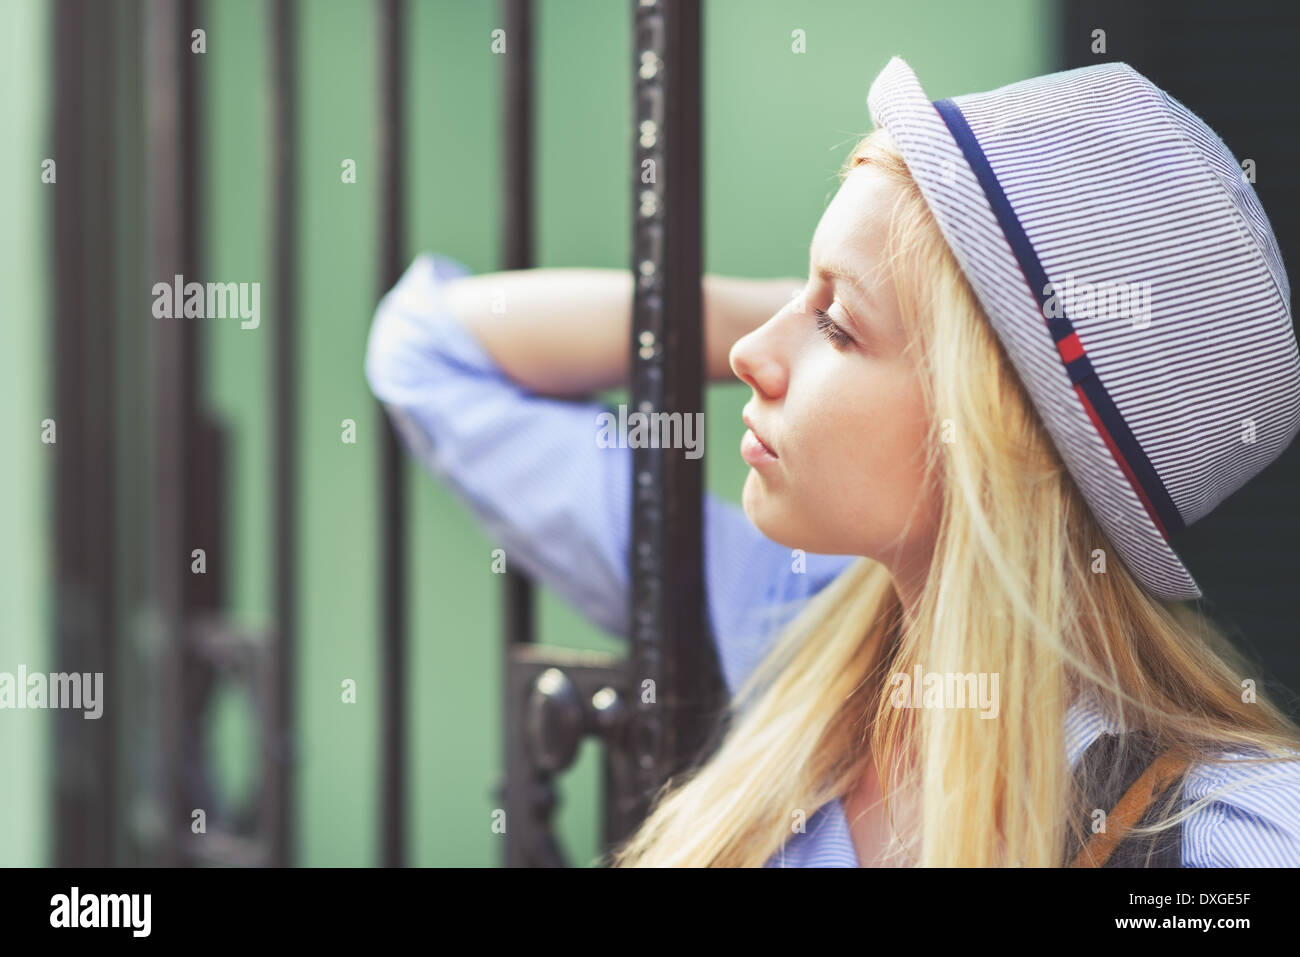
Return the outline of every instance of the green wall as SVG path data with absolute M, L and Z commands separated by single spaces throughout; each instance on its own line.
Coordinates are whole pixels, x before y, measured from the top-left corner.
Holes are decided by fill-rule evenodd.
M 376 30 L 371 5 L 353 0 L 299 3 L 300 170 L 299 413 L 295 437 L 301 457 L 297 585 L 301 598 L 297 718 L 301 732 L 298 827 L 303 865 L 368 865 L 377 861 L 380 731 L 377 551 L 379 414 L 361 370 L 377 289 Z M 705 19 L 705 269 L 752 277 L 804 274 L 812 231 L 835 189 L 837 168 L 856 138 L 870 129 L 865 99 L 870 81 L 892 53 L 907 57 L 933 98 L 995 86 L 1051 69 L 1049 9 L 1033 0 L 917 4 L 708 0 Z M 201 250 L 208 280 L 261 282 L 262 325 L 254 331 L 220 321 L 202 327 L 208 361 L 203 404 L 230 429 L 228 574 L 231 615 L 252 627 L 271 623 L 270 366 L 274 284 L 269 265 L 267 9 L 259 0 L 222 0 L 201 12 L 208 50 L 200 64 L 209 108 L 204 121 Z M 411 859 L 417 865 L 496 865 L 502 849 L 490 826 L 502 755 L 500 577 L 490 572 L 491 543 L 449 492 L 409 464 L 411 621 L 409 674 Z M 49 400 L 42 330 L 48 294 L 39 281 L 44 246 L 31 240 L 46 227 L 36 159 L 45 135 L 42 94 L 47 84 L 43 6 L 33 0 L 0 0 L 5 10 L 5 128 L 14 131 L 3 150 L 4 242 L 4 375 L 8 467 L 0 471 L 2 671 L 22 660 L 35 667 L 48 652 L 46 530 L 39 511 L 45 476 L 37 425 Z M 627 268 L 630 248 L 631 3 L 612 0 L 541 0 L 537 4 L 537 265 Z M 478 0 L 430 0 L 408 4 L 408 260 L 421 250 L 443 250 L 481 272 L 499 268 L 500 59 L 489 48 L 498 5 Z M 0 790 L 0 820 L 25 822 L 0 829 L 0 863 L 40 863 L 45 856 L 44 723 L 0 712 L 0 765 L 17 785 Z M 745 469 L 736 452 L 747 389 L 738 383 L 709 390 L 707 481 L 712 491 L 737 502 Z M 589 743 L 563 786 L 558 826 L 572 861 L 588 862 L 597 854 L 599 749 Z M 622 647 L 545 590 L 539 601 L 539 637 L 548 643 L 611 651 Z M 231 794 L 251 787 L 251 728 L 234 700 L 218 716 L 219 759 Z M 340 682 L 356 679 L 358 704 L 340 703 Z M 358 443 L 342 443 L 340 422 L 356 420 Z M 341 183 L 342 160 L 356 160 L 357 183 Z M 807 53 L 790 52 L 795 29 L 806 32 Z
M 0 154 L 0 353 L 0 387 L 4 409 L 0 416 L 0 671 L 15 672 L 21 664 L 33 671 L 50 669 L 51 588 L 48 572 L 51 530 L 45 521 L 53 446 L 41 443 L 41 420 L 54 416 L 52 382 L 45 358 L 48 344 L 47 306 L 53 301 L 45 286 L 49 194 L 58 184 L 41 184 L 41 161 L 50 155 L 45 135 L 46 109 L 49 97 L 46 20 L 39 0 L 0 0 L 0 129 L 4 130 Z M 45 861 L 50 822 L 44 785 L 50 769 L 48 712 L 0 710 L 0 865 L 39 865 Z

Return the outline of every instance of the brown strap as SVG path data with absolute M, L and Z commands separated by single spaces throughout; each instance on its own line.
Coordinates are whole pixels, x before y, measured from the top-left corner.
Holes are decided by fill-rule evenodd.
M 1072 862 L 1070 867 L 1102 867 L 1127 834 L 1128 830 L 1141 820 L 1155 796 L 1161 793 L 1183 773 L 1188 763 L 1165 752 L 1150 764 L 1118 802 L 1107 818 L 1105 831 L 1094 833 Z

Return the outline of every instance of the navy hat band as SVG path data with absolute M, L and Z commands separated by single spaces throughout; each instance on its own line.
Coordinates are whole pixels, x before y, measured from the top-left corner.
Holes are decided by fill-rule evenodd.
M 1165 539 L 1185 528 L 1183 520 L 1154 468 L 1096 373 L 1068 316 L 1048 317 L 1048 301 L 1052 285 L 1034 249 L 979 143 L 957 105 L 950 99 L 939 99 L 933 103 L 975 175 L 1039 305 L 1041 314 L 1061 357 L 1071 381 L 1090 418 L 1157 528 Z

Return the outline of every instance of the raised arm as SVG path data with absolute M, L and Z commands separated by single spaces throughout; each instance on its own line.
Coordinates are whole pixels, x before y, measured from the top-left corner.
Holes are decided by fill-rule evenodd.
M 448 304 L 512 380 L 539 394 L 572 397 L 625 385 L 628 375 L 633 274 L 627 270 L 575 268 L 558 268 L 496 272 L 464 277 L 447 284 Z M 733 380 L 728 357 L 734 342 L 778 312 L 804 283 L 798 279 L 755 280 L 706 274 L 702 281 L 707 376 L 710 381 Z
M 628 347 L 628 304 L 612 300 L 621 279 L 618 272 L 542 270 L 515 273 L 505 289 L 505 312 L 492 313 L 491 290 L 505 284 L 501 273 L 475 277 L 485 305 L 475 306 L 473 296 L 446 294 L 454 283 L 461 291 L 472 288 L 465 267 L 446 256 L 419 256 L 379 306 L 371 329 L 365 367 L 370 387 L 385 406 L 412 456 L 450 487 L 475 515 L 494 546 L 504 548 L 508 561 L 550 587 L 595 624 L 615 636 L 626 636 L 628 624 L 632 449 L 597 445 L 599 403 L 565 397 L 619 383 Z M 759 534 L 739 507 L 706 492 L 704 507 L 704 561 L 710 620 L 728 685 L 734 690 L 760 656 L 778 620 L 770 614 L 773 606 L 802 599 L 824 585 L 849 562 L 844 556 L 807 556 L 805 573 L 791 574 L 791 552 Z M 738 328 L 762 323 L 798 285 L 783 281 L 745 288 L 747 280 L 712 282 L 704 313 L 716 330 L 710 337 L 719 373 Z M 732 298 L 739 289 L 755 298 Z M 584 349 L 582 362 L 571 355 Z

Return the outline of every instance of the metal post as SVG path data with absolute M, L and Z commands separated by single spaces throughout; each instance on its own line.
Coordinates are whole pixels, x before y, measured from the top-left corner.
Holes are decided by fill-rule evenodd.
M 113 864 L 113 838 L 118 819 L 115 779 L 115 745 L 121 700 L 115 654 L 113 551 L 114 530 L 113 323 L 104 311 L 113 300 L 114 274 L 107 254 L 112 227 L 112 52 L 108 7 L 64 0 L 55 8 L 52 61 L 55 66 L 54 155 L 57 165 L 57 187 L 52 187 L 54 222 L 54 262 L 73 279 L 55 284 L 54 384 L 56 397 L 55 496 L 56 658 L 60 672 L 103 674 L 103 711 L 99 720 L 87 721 L 76 711 L 55 711 L 54 842 L 52 861 L 64 867 L 103 867 Z
M 502 192 L 502 268 L 508 271 L 533 267 L 533 195 L 532 0 L 504 0 L 501 11 L 507 45 L 503 63 Z M 534 593 L 530 580 L 508 563 L 503 590 L 504 614 L 503 685 L 506 689 L 505 753 L 509 770 L 511 750 L 520 743 L 512 740 L 512 729 L 518 728 L 523 702 L 519 695 L 510 695 L 512 650 L 534 642 Z M 529 789 L 541 802 L 529 801 L 543 818 L 547 817 L 556 800 L 548 781 L 539 780 Z M 523 866 L 528 854 L 525 841 L 506 839 L 501 861 L 507 866 Z
M 195 348 L 193 327 L 182 320 L 161 320 L 156 327 L 157 463 L 157 598 L 163 637 L 158 671 L 156 676 L 162 720 L 159 732 L 161 838 L 152 863 L 174 867 L 179 861 L 178 836 L 186 823 L 182 772 L 183 729 L 177 718 L 184 713 L 183 695 L 185 630 L 191 588 L 187 544 L 191 466 L 189 425 L 195 420 Z M 148 207 L 152 247 L 150 274 L 155 281 L 171 281 L 174 275 L 189 273 L 194 260 L 194 196 L 192 112 L 192 89 L 187 77 L 188 37 L 184 29 L 193 6 L 170 0 L 149 0 L 146 12 L 146 110 L 148 133 Z
M 633 272 L 635 280 L 631 357 L 633 409 L 645 413 L 664 412 L 694 415 L 702 410 L 703 344 L 701 266 L 701 9 L 697 0 L 634 0 L 635 122 L 633 132 Z M 715 650 L 708 636 L 701 544 L 704 458 L 689 460 L 681 449 L 639 448 L 633 450 L 634 499 L 632 537 L 631 688 L 653 681 L 654 701 L 637 693 L 631 716 L 631 748 L 643 805 L 661 783 L 697 760 L 727 699 Z
M 396 431 L 387 417 L 383 416 L 381 499 L 382 684 L 383 688 L 381 829 L 382 866 L 405 867 L 406 823 L 405 776 L 406 712 L 405 678 L 406 666 L 406 550 L 404 458 Z M 383 0 L 379 5 L 380 100 L 379 104 L 380 238 L 379 284 L 381 296 L 399 279 L 403 267 L 404 213 L 404 10 L 401 0 Z
M 272 442 L 275 523 L 273 548 L 276 632 L 272 649 L 269 680 L 275 689 L 268 697 L 272 725 L 264 730 L 268 761 L 280 765 L 280 773 L 268 775 L 264 785 L 262 816 L 268 832 L 272 864 L 287 867 L 297 857 L 293 826 L 295 763 L 293 667 L 297 634 L 297 612 L 294 551 L 297 537 L 296 488 L 298 463 L 295 435 L 297 375 L 296 355 L 297 213 L 297 98 L 295 41 L 296 0 L 275 0 L 271 15 L 272 63 L 271 131 L 273 219 L 272 226 L 274 293 L 273 381 L 274 407 Z

